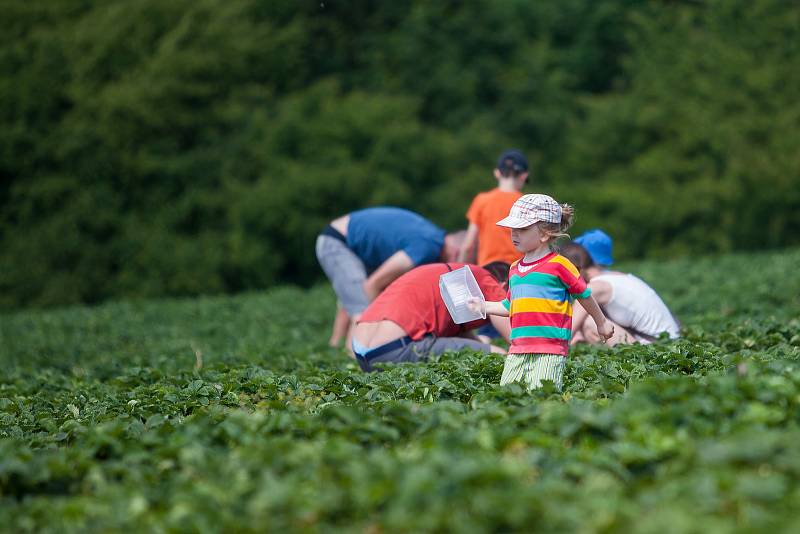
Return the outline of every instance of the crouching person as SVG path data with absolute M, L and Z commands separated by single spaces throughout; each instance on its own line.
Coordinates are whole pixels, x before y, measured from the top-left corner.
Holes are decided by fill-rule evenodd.
M 502 348 L 480 341 L 471 334 L 472 329 L 491 323 L 505 340 L 509 340 L 510 324 L 507 317 L 493 317 L 459 325 L 454 323 L 440 295 L 439 276 L 465 265 L 460 263 L 437 263 L 417 267 L 401 276 L 389 285 L 366 309 L 355 326 L 352 338 L 352 348 L 362 369 L 367 372 L 376 370 L 373 366 L 378 363 L 426 361 L 429 356 L 467 348 L 484 352 L 506 353 Z M 500 283 L 481 267 L 470 265 L 471 270 L 486 299 L 502 299 L 506 294 Z
M 594 254 L 576 242 L 570 242 L 561 247 L 561 254 L 572 262 L 579 270 L 582 278 L 586 281 L 593 295 L 614 328 L 614 335 L 605 342 L 609 345 L 638 343 L 649 344 L 656 340 L 665 331 L 671 340 L 680 337 L 680 326 L 668 307 L 652 287 L 632 274 L 608 270 L 605 266 L 596 264 L 594 260 Z M 604 341 L 598 337 L 593 319 L 582 309 L 576 309 L 573 319 L 571 344 L 585 343 L 596 344 Z M 610 264 L 610 253 L 607 260 Z

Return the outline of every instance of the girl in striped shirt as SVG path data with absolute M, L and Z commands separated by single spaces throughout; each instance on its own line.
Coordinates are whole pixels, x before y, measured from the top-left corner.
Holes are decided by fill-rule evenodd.
M 573 301 L 577 299 L 595 321 L 599 337 L 604 341 L 613 335 L 613 326 L 606 319 L 578 271 L 570 261 L 550 249 L 556 239 L 563 236 L 572 223 L 573 208 L 566 204 L 560 205 L 548 195 L 528 194 L 517 200 L 511 209 L 509 216 L 496 223 L 511 229 L 512 244 L 525 256 L 512 265 L 509 274 L 509 287 L 506 298 L 499 302 L 486 302 L 484 313 L 511 317 L 511 345 L 506 359 L 500 385 L 520 381 L 531 389 L 541 387 L 541 380 L 551 380 L 560 391 L 562 385 L 564 368 L 571 334 Z M 481 306 L 476 300 L 473 307 Z

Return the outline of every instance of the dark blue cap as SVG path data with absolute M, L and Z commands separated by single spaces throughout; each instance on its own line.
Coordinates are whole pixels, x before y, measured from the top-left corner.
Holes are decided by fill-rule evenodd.
M 528 169 L 528 161 L 522 152 L 516 149 L 510 149 L 503 152 L 498 159 L 497 168 L 504 176 L 511 173 L 512 171 L 518 173 L 526 172 Z
M 612 253 L 612 241 L 611 237 L 600 229 L 592 229 L 577 237 L 574 241 L 584 247 L 590 255 L 595 264 L 608 266 L 613 264 Z

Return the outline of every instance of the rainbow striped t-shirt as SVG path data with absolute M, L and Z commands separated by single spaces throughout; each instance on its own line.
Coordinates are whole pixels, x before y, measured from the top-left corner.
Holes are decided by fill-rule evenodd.
M 506 299 L 502 301 L 503 306 L 510 311 L 511 333 L 510 354 L 537 353 L 567 355 L 572 325 L 572 304 L 574 299 L 587 297 L 592 294 L 585 281 L 580 277 L 578 269 L 566 258 L 556 253 L 553 252 L 530 264 L 519 260 L 512 265 L 509 274 L 509 287 Z

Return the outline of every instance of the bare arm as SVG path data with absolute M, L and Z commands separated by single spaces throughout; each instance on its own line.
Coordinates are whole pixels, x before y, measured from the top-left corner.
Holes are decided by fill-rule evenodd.
M 587 285 L 592 291 L 592 296 L 597 304 L 601 306 L 609 302 L 613 290 L 607 282 L 600 280 L 591 282 Z M 577 332 L 581 331 L 584 323 L 588 314 L 584 306 L 573 307 L 573 318 L 572 329 L 573 335 Z
M 491 315 L 490 318 L 491 323 L 497 331 L 498 331 L 502 338 L 508 342 L 510 342 L 510 333 L 511 329 L 510 322 L 508 318 L 497 315 Z
M 338 307 L 334 319 L 331 337 L 328 344 L 333 347 L 337 347 L 343 338 L 347 338 L 347 332 L 350 325 L 350 318 L 344 308 Z
M 390 257 L 374 272 L 369 277 L 364 284 L 364 289 L 366 294 L 370 301 L 374 300 L 384 288 L 397 278 L 414 267 L 414 264 L 409 256 L 403 251 L 399 251 Z
M 487 316 L 492 316 L 509 317 L 509 311 L 499 302 L 487 301 L 481 304 L 481 300 L 477 297 L 472 297 L 467 300 L 467 307 L 472 311 L 476 313 L 482 313 Z
M 587 297 L 578 299 L 581 305 L 594 320 L 597 327 L 598 335 L 605 341 L 613 335 L 614 329 L 613 327 L 606 319 L 596 300 L 591 295 Z
M 458 254 L 457 261 L 461 263 L 466 263 L 471 262 L 474 258 L 473 250 L 476 243 L 479 229 L 477 225 L 473 223 L 470 223 Z
M 583 306 L 573 306 L 572 328 L 572 332 L 573 344 L 578 342 L 575 338 L 576 333 L 582 332 L 583 325 L 585 321 L 588 316 L 588 314 Z
M 488 315 L 504 317 L 509 317 L 509 311 L 503 306 L 501 302 L 497 301 L 487 301 L 485 304 L 485 313 Z

